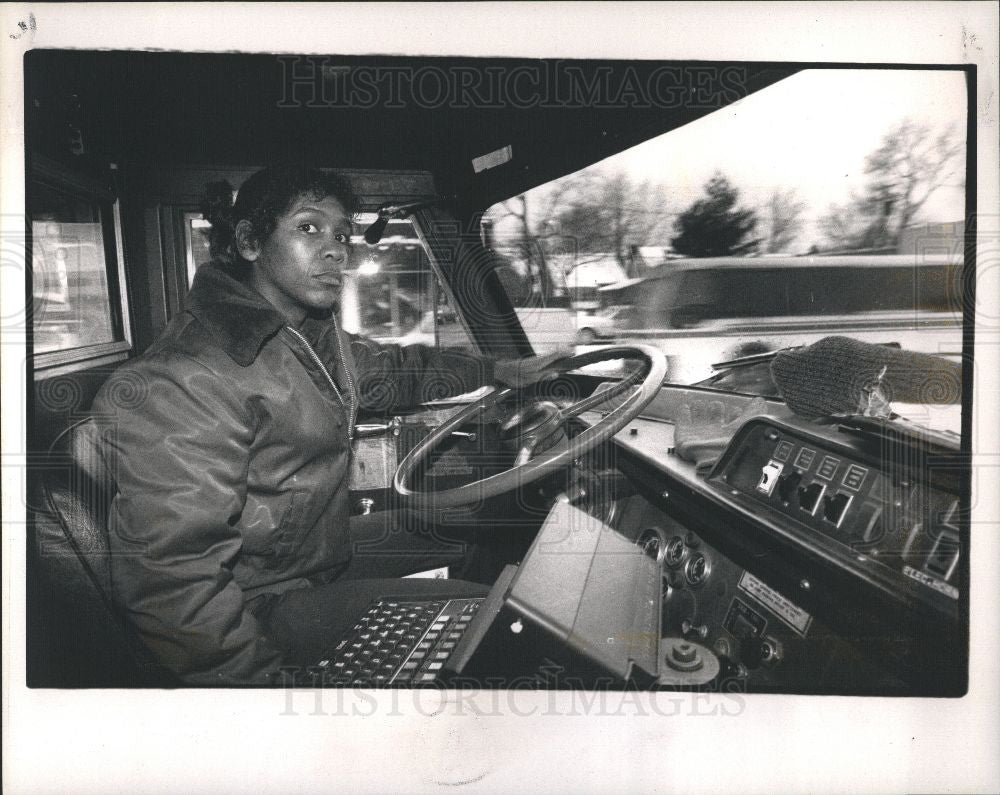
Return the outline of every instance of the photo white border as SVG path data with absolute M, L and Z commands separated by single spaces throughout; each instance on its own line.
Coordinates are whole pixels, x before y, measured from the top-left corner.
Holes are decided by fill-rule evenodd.
M 607 715 L 573 715 L 551 694 L 521 694 L 501 718 L 450 705 L 414 704 L 396 692 L 349 700 L 339 715 L 333 695 L 325 697 L 325 715 L 312 715 L 312 698 L 297 694 L 289 716 L 283 692 L 203 691 L 31 691 L 24 688 L 24 339 L 13 332 L 3 338 L 3 779 L 10 792 L 415 791 L 433 790 L 590 792 L 683 790 L 687 792 L 984 792 L 1000 790 L 998 670 L 998 490 L 981 477 L 972 514 L 970 694 L 961 700 L 754 696 L 739 701 L 686 697 L 676 715 L 670 715 L 678 696 L 636 698 Z M 131 49 L 378 54 L 978 64 L 978 203 L 981 239 L 993 242 L 989 295 L 980 290 L 977 300 L 993 328 L 976 334 L 974 466 L 982 473 L 1000 461 L 1000 357 L 997 244 L 999 236 L 997 6 L 991 2 L 873 3 L 840 3 L 337 5 L 285 4 L 5 4 L 0 10 L 0 128 L 2 135 L 0 235 L 23 215 L 23 54 L 28 48 Z M 24 311 L 23 277 L 4 263 L 1 318 L 6 322 Z M 666 715 L 647 714 L 655 702 Z M 475 702 L 489 714 L 489 699 Z

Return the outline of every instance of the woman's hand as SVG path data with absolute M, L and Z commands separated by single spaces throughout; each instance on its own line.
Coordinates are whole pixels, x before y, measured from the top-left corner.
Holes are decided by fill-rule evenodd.
M 541 381 L 556 377 L 557 373 L 548 370 L 555 362 L 573 355 L 572 349 L 561 348 L 555 352 L 542 356 L 534 356 L 513 360 L 504 360 L 496 361 L 494 366 L 495 380 L 502 385 L 517 388 L 523 388 Z

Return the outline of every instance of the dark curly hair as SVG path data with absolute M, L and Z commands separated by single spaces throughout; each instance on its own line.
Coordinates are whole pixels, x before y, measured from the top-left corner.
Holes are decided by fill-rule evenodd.
M 347 180 L 334 173 L 303 165 L 293 164 L 269 166 L 257 172 L 244 181 L 233 202 L 233 187 L 226 181 L 214 182 L 206 185 L 206 195 L 200 207 L 204 219 L 211 223 L 210 239 L 210 253 L 213 258 L 230 264 L 242 262 L 236 243 L 235 234 L 236 227 L 242 219 L 249 221 L 252 228 L 252 239 L 256 242 L 264 242 L 275 229 L 278 217 L 288 210 L 297 197 L 306 196 L 318 200 L 331 197 L 339 201 L 350 216 L 357 212 L 357 200 Z

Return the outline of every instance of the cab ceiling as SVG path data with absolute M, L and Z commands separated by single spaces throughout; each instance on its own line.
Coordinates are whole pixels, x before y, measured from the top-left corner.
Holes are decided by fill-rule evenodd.
M 257 165 L 302 158 L 325 167 L 431 170 L 442 190 L 489 204 L 576 170 L 727 105 L 800 70 L 796 65 L 747 63 L 309 56 L 61 51 L 37 50 L 25 56 L 27 144 L 44 150 L 46 141 L 60 138 L 57 128 L 78 117 L 87 155 L 137 165 Z M 472 159 L 511 146 L 511 161 L 476 174 Z

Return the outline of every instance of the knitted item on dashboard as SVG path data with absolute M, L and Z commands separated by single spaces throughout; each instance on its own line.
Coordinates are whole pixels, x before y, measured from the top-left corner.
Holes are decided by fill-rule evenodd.
M 724 416 L 725 409 L 721 402 L 712 410 L 711 405 L 707 410 L 693 410 L 688 404 L 683 407 L 676 418 L 674 428 L 674 452 L 681 458 L 696 464 L 696 469 L 699 474 L 706 474 L 721 455 L 738 428 L 750 418 L 769 413 L 766 401 L 761 397 L 757 397 L 746 406 L 738 416 L 727 421 Z
M 825 338 L 807 347 L 778 353 L 771 364 L 772 376 L 787 404 L 796 414 L 809 418 L 851 414 L 878 414 L 868 410 L 877 399 L 887 406 L 889 402 L 944 404 L 960 402 L 962 393 L 961 364 L 939 357 L 835 336 Z

